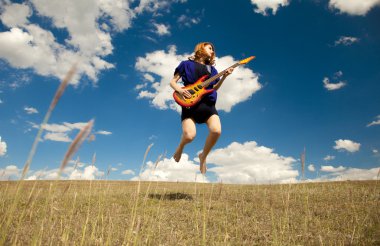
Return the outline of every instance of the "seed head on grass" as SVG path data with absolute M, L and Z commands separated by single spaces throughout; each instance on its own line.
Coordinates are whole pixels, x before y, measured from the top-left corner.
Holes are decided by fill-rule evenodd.
M 305 164 L 306 153 L 306 149 L 304 146 L 304 150 L 302 154 L 301 155 L 301 160 L 302 176 L 302 180 L 304 180 L 304 176 Z
M 160 155 L 159 155 L 154 165 L 154 167 L 151 171 L 151 175 L 154 175 L 154 173 L 157 167 L 159 162 L 163 159 L 164 155 L 162 154 Z
M 109 175 L 112 167 L 110 166 L 112 165 L 108 165 L 107 173 L 106 177 L 107 175 L 107 179 Z
M 88 139 L 89 142 L 95 141 L 96 138 L 94 134 L 93 135 L 92 133 Z
M 76 170 L 77 167 L 80 159 L 79 156 L 78 156 L 75 162 L 74 166 L 74 170 Z
M 140 177 L 143 169 L 144 169 L 145 165 L 145 161 L 148 154 L 151 148 L 154 144 L 153 143 L 149 145 L 146 150 L 144 156 L 141 168 L 140 169 L 139 177 Z
M 92 158 L 92 166 L 93 168 L 96 161 L 96 152 L 95 152 Z
M 36 150 L 38 143 L 40 140 L 43 130 L 49 119 L 51 114 L 59 100 L 76 71 L 76 64 L 74 64 L 65 77 L 58 88 L 54 97 L 44 118 L 39 128 L 39 130 L 36 137 L 34 141 L 30 152 L 27 160 L 24 166 L 21 178 L 22 181 L 24 179 L 28 171 Z
M 83 142 L 89 135 L 92 129 L 94 122 L 94 120 L 93 119 L 89 121 L 86 126 L 81 129 L 81 130 L 77 135 L 69 147 L 68 151 L 67 151 L 59 169 L 59 173 L 58 177 L 60 177 L 64 168 L 65 168 L 68 162 L 71 158 L 73 154 L 77 151 Z

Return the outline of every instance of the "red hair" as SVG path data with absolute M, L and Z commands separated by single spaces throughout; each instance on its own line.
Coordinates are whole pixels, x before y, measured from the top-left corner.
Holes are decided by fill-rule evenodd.
M 192 60 L 199 61 L 203 61 L 205 64 L 210 65 L 214 65 L 215 63 L 215 49 L 213 44 L 209 42 L 201 42 L 196 45 L 194 49 L 194 55 L 189 58 Z M 207 53 L 205 51 L 205 46 L 206 46 L 209 45 L 213 48 L 214 52 L 211 57 L 208 57 Z

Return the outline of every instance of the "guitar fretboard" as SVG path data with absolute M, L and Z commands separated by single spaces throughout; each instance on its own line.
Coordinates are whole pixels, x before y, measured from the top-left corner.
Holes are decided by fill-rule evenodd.
M 209 86 L 210 83 L 217 79 L 225 74 L 227 70 L 231 68 L 235 68 L 239 66 L 241 64 L 239 62 L 235 63 L 235 64 L 231 66 L 219 73 L 206 80 L 201 84 L 203 86 L 201 87 L 205 87 Z

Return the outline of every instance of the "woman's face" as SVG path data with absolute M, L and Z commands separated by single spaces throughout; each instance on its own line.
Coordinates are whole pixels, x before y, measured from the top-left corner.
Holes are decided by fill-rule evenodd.
M 212 57 L 213 53 L 214 55 L 214 51 L 213 47 L 209 44 L 208 44 L 204 46 L 204 48 L 206 52 L 206 54 L 209 56 L 207 57 Z

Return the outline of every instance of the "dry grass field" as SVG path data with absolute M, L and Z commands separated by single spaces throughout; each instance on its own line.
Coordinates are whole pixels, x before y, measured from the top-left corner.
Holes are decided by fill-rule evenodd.
M 237 185 L 215 184 L 110 181 L 32 181 L 14 182 L 0 182 L 0 245 L 157 245 L 380 245 L 380 184 L 376 181 L 355 181 L 320 183 L 309 183 L 278 185 Z

